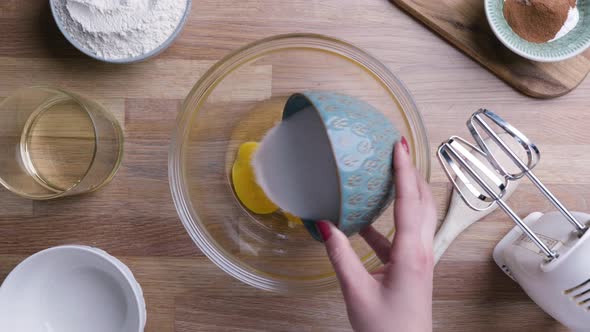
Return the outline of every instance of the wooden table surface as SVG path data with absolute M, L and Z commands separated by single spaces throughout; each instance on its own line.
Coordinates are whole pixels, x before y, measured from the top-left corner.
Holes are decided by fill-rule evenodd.
M 271 330 L 337 331 L 350 329 L 340 292 L 336 290 L 310 297 L 288 297 L 261 291 L 240 283 L 217 268 L 196 248 L 182 226 L 172 203 L 167 176 L 167 150 L 180 102 L 207 68 L 227 53 L 247 43 L 276 34 L 294 32 L 313 32 L 331 35 L 358 45 L 381 60 L 406 83 L 423 114 L 433 151 L 439 142 L 453 134 L 468 135 L 464 123 L 470 113 L 484 106 L 499 112 L 537 142 L 544 155 L 537 174 L 574 210 L 589 211 L 586 197 L 590 197 L 590 144 L 590 131 L 586 129 L 590 82 L 586 81 L 570 94 L 554 100 L 535 100 L 518 93 L 385 0 L 205 0 L 193 1 L 191 16 L 183 32 L 172 47 L 156 58 L 142 63 L 122 66 L 99 63 L 84 56 L 67 43 L 53 23 L 47 0 L 2 0 L 0 8 L 0 97 L 8 96 L 16 88 L 38 84 L 53 84 L 94 97 L 116 114 L 124 127 L 126 138 L 126 153 L 122 167 L 114 181 L 102 190 L 92 194 L 47 202 L 31 202 L 0 189 L 0 281 L 24 258 L 47 247 L 75 243 L 97 246 L 118 257 L 132 269 L 143 288 L 148 306 L 148 331 L 234 331 Z M 496 212 L 465 233 L 453 244 L 436 269 L 434 297 L 434 326 L 436 331 L 500 331 L 529 330 L 560 331 L 565 329 L 544 313 L 492 262 L 491 253 L 495 244 L 513 225 L 501 212 Z M 510 201 L 521 217 L 536 210 L 546 211 L 551 209 L 530 184 L 524 183 Z M 445 214 L 450 187 L 437 164 L 433 163 L 432 182 L 439 206 L 439 218 Z

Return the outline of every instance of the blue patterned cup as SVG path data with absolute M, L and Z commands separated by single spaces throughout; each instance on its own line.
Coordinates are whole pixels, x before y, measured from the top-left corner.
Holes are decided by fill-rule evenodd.
M 339 219 L 331 221 L 345 234 L 351 236 L 375 221 L 380 214 L 389 206 L 394 197 L 392 170 L 393 145 L 402 137 L 390 121 L 379 111 L 367 103 L 351 96 L 326 91 L 309 91 L 292 95 L 288 100 L 283 111 L 283 120 L 304 109 L 311 107 L 317 112 L 326 129 L 337 167 L 340 198 Z M 315 239 L 322 240 L 313 220 L 304 220 L 305 226 Z

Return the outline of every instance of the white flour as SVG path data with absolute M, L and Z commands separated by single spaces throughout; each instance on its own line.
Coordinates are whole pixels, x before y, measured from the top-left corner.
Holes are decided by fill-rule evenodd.
M 153 51 L 170 37 L 181 21 L 187 6 L 187 0 L 55 0 L 56 11 L 58 15 L 57 19 L 62 22 L 69 35 L 85 49 L 96 56 L 107 59 L 122 59 L 136 57 Z

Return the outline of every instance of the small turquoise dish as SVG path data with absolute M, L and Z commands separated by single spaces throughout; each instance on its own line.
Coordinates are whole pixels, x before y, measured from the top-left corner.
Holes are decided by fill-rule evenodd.
M 288 118 L 299 111 L 311 107 L 317 111 L 326 129 L 336 164 L 339 181 L 340 203 L 339 220 L 333 222 L 347 237 L 357 233 L 363 228 L 373 223 L 390 204 L 394 197 L 394 192 L 392 172 L 393 146 L 401 137 L 400 133 L 384 115 L 368 103 L 350 96 L 333 92 L 317 91 L 309 91 L 292 95 L 286 103 L 283 113 L 283 120 Z M 315 239 L 321 239 L 313 220 L 304 220 L 305 226 Z
M 578 0 L 577 5 L 579 12 L 579 21 L 575 28 L 562 37 L 554 41 L 543 43 L 535 43 L 529 42 L 517 35 L 509 25 L 503 14 L 504 0 L 485 0 L 485 10 L 488 21 L 494 33 L 505 46 L 517 54 L 528 59 L 540 62 L 554 62 L 566 60 L 579 54 L 586 50 L 590 45 L 590 0 Z

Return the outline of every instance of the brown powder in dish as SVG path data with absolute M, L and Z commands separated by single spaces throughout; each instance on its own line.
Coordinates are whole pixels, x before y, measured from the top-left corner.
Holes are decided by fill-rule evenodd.
M 554 38 L 566 21 L 572 1 L 575 7 L 575 0 L 505 0 L 503 12 L 508 23 L 516 34 L 527 41 L 537 43 L 544 43 Z

